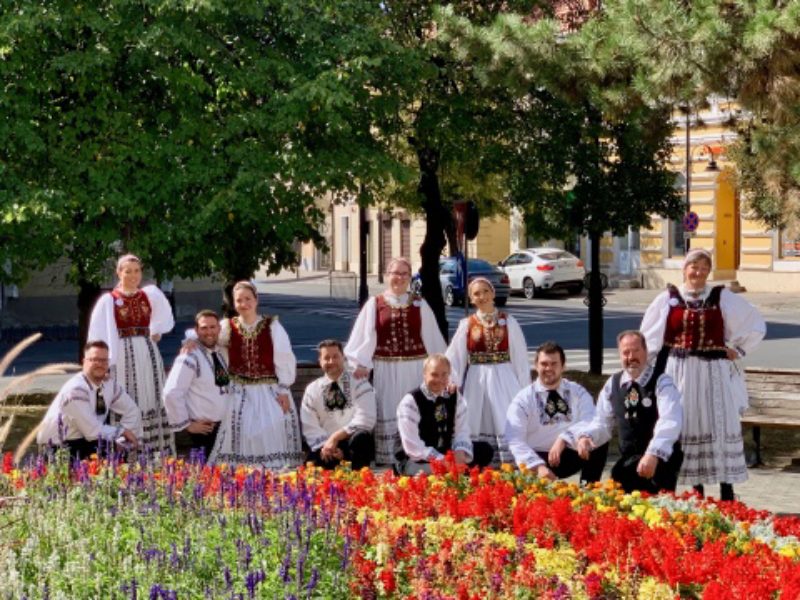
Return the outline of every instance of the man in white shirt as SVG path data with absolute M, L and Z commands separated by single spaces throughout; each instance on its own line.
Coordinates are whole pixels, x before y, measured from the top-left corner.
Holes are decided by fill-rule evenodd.
M 395 471 L 400 474 L 412 475 L 421 471 L 429 471 L 428 461 L 436 459 L 441 460 L 448 451 L 453 450 L 457 464 L 485 467 L 492 461 L 493 450 L 487 442 L 472 442 L 467 417 L 467 405 L 462 397 L 449 390 L 450 362 L 444 354 L 432 354 L 425 359 L 423 369 L 423 383 L 402 398 L 397 410 L 398 430 L 402 449 L 396 453 Z
M 224 418 L 229 406 L 229 378 L 226 362 L 218 343 L 220 332 L 219 316 L 213 310 L 202 310 L 195 316 L 195 330 L 197 342 L 192 349 L 181 353 L 177 356 L 164 386 L 163 399 L 168 419 L 173 431 L 186 431 L 191 441 L 191 446 L 194 453 L 202 450 L 205 460 L 209 456 L 216 440 L 220 422 Z
M 593 419 L 595 412 L 593 399 L 584 387 L 563 377 L 565 366 L 565 352 L 556 342 L 545 342 L 537 348 L 536 359 L 537 379 L 518 393 L 509 405 L 505 433 L 507 442 L 517 465 L 536 471 L 539 477 L 552 480 L 568 477 L 580 471 L 583 483 L 599 481 L 608 455 L 608 443 L 602 444 L 590 452 L 585 460 L 576 453 L 577 433 Z
M 595 418 L 578 436 L 578 453 L 585 457 L 596 445 L 609 442 L 615 422 L 618 430 L 621 457 L 612 468 L 611 476 L 628 492 L 639 490 L 655 494 L 662 490 L 674 491 L 683 457 L 679 442 L 682 420 L 681 395 L 670 376 L 664 373 L 664 361 L 657 361 L 655 365 L 648 364 L 646 340 L 640 331 L 628 330 L 619 334 L 617 341 L 623 370 L 610 377 L 599 394 Z
M 325 374 L 307 386 L 301 403 L 300 414 L 303 435 L 310 451 L 307 459 L 319 466 L 330 469 L 335 467 L 343 460 L 349 461 L 354 471 L 369 466 L 375 455 L 375 446 L 373 432 L 376 420 L 376 403 L 374 389 L 366 378 L 357 379 L 346 369 L 342 343 L 336 340 L 327 339 L 318 343 L 319 364 Z
M 62 387 L 51 404 L 44 418 L 37 436 L 37 443 L 68 448 L 72 459 L 84 459 L 104 448 L 113 451 L 115 442 L 124 449 L 136 447 L 141 433 L 141 413 L 135 402 L 113 379 L 108 377 L 109 359 L 108 345 L 102 341 L 90 341 L 85 345 L 82 371 L 69 379 Z M 121 416 L 119 425 L 108 425 L 109 411 Z

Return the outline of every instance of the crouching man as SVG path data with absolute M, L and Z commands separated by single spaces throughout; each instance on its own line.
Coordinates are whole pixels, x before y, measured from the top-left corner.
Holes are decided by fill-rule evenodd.
M 442 459 L 448 451 L 453 450 L 457 464 L 483 467 L 491 463 L 494 451 L 487 442 L 471 442 L 467 415 L 467 405 L 462 397 L 449 391 L 450 363 L 444 354 L 432 354 L 425 360 L 423 368 L 423 383 L 403 397 L 397 408 L 398 431 L 402 448 L 396 454 L 395 473 L 412 475 L 422 471 L 429 472 L 429 460 Z
M 587 456 L 596 446 L 609 440 L 615 423 L 618 431 L 621 457 L 612 468 L 611 475 L 628 492 L 639 490 L 655 494 L 662 490 L 674 491 L 683 457 L 679 442 L 682 420 L 681 395 L 670 376 L 664 373 L 664 363 L 658 360 L 655 366 L 648 364 L 646 342 L 640 331 L 630 330 L 620 333 L 617 339 L 623 371 L 614 374 L 606 383 L 600 393 L 594 419 L 579 435 L 578 452 L 582 457 Z
M 595 407 L 592 397 L 584 387 L 563 377 L 565 366 L 565 353 L 559 345 L 553 342 L 545 342 L 537 349 L 536 358 L 537 379 L 517 394 L 508 408 L 505 434 L 510 449 L 518 466 L 536 471 L 539 477 L 552 480 L 569 477 L 580 471 L 582 483 L 597 482 L 601 477 L 608 453 L 608 443 L 599 444 L 597 448 L 590 450 L 586 458 L 580 457 L 576 451 L 577 433 L 591 422 L 595 414 Z
M 44 418 L 37 436 L 38 444 L 67 447 L 72 459 L 83 459 L 98 451 L 98 442 L 103 439 L 110 448 L 116 443 L 124 448 L 136 447 L 141 430 L 141 415 L 138 407 L 133 400 L 112 378 L 108 378 L 109 352 L 107 344 L 102 341 L 90 341 L 85 346 L 82 370 L 67 381 L 55 397 Z M 120 425 L 108 425 L 110 412 L 120 415 Z
M 357 470 L 370 465 L 375 455 L 375 446 L 373 432 L 376 420 L 376 403 L 374 389 L 366 378 L 357 379 L 346 369 L 342 343 L 336 340 L 328 339 L 318 343 L 319 364 L 325 374 L 306 387 L 300 410 L 303 435 L 311 451 L 306 459 L 324 468 L 332 469 L 343 460 L 351 462 L 352 468 Z

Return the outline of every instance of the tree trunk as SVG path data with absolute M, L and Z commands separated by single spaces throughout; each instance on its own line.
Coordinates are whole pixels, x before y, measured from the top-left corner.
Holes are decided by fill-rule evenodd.
M 603 356 L 603 308 L 602 303 L 603 291 L 601 286 L 600 267 L 600 239 L 602 234 L 594 232 L 590 234 L 591 256 L 591 264 L 589 294 L 589 353 L 590 373 L 598 375 L 602 374 Z
M 364 205 L 359 202 L 359 284 L 358 301 L 359 307 L 363 307 L 369 297 L 369 292 L 367 278 L 367 226 L 366 209 Z
M 93 307 L 101 293 L 101 287 L 97 284 L 81 279 L 78 282 L 79 290 L 77 299 L 79 339 L 78 358 L 78 362 L 81 363 L 83 358 L 83 350 L 87 340 L 91 314 Z
M 420 249 L 422 264 L 420 271 L 423 295 L 432 309 L 445 340 L 449 340 L 448 327 L 439 274 L 439 259 L 446 244 L 445 231 L 451 219 L 449 212 L 443 207 L 438 178 L 439 155 L 437 151 L 426 147 L 416 147 L 420 170 L 420 181 L 417 190 L 423 200 L 422 204 L 426 217 L 426 234 Z

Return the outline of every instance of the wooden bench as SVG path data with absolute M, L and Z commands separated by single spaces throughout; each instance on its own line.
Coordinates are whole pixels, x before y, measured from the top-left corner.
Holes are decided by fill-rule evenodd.
M 800 429 L 800 370 L 790 369 L 771 369 L 754 367 L 745 369 L 750 406 L 742 417 L 742 424 L 752 426 L 756 465 L 763 464 L 761 460 L 761 427 L 788 429 Z

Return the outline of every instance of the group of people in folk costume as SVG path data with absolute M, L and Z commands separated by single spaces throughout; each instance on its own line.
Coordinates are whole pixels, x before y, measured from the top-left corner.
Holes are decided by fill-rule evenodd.
M 483 277 L 471 280 L 467 292 L 476 312 L 461 321 L 448 346 L 426 301 L 410 291 L 411 262 L 399 257 L 388 263 L 386 292 L 369 299 L 358 315 L 347 344 L 325 339 L 318 347 L 322 376 L 307 387 L 298 413 L 290 394 L 297 367 L 288 336 L 276 317 L 258 314 L 258 290 L 249 282 L 238 282 L 233 290 L 236 317 L 220 320 L 214 311 L 201 311 L 196 318 L 195 338 L 185 343 L 166 383 L 156 341 L 174 325 L 168 302 L 155 286 L 141 288 L 141 263 L 135 256 L 123 256 L 118 263 L 119 286 L 99 300 L 93 312 L 89 340 L 106 344 L 113 390 L 87 376 L 99 373 L 96 360 L 58 394 L 39 434 L 40 443 L 64 443 L 77 439 L 134 439 L 158 450 L 174 451 L 173 431 L 185 430 L 211 461 L 240 462 L 275 468 L 296 467 L 303 459 L 302 438 L 307 442 L 309 459 L 328 468 L 348 459 L 354 466 L 393 465 L 398 472 L 415 473 L 429 460 L 453 449 L 458 462 L 482 466 L 513 461 L 552 479 L 580 472 L 584 482 L 601 478 L 613 427 L 618 428 L 621 456 L 611 473 L 626 489 L 673 490 L 678 482 L 693 485 L 703 494 L 703 484 L 720 483 L 722 499 L 733 499 L 733 484 L 747 478 L 739 414 L 748 406 L 743 374 L 736 360 L 754 348 L 765 334 L 765 323 L 754 307 L 722 286 L 708 286 L 712 255 L 703 250 L 691 250 L 684 259 L 684 284 L 669 287 L 647 308 L 640 331 L 624 331 L 617 339 L 623 370 L 608 379 L 595 404 L 585 388 L 562 377 L 566 362 L 563 349 L 551 341 L 539 347 L 536 357 L 537 380 L 531 383 L 526 340 L 515 318 L 495 307 L 493 285 Z M 123 415 L 117 428 L 108 426 L 108 412 Z M 100 409 L 96 393 L 118 397 Z M 131 405 L 138 406 L 139 422 L 132 417 Z M 93 423 L 90 433 L 78 427 Z

